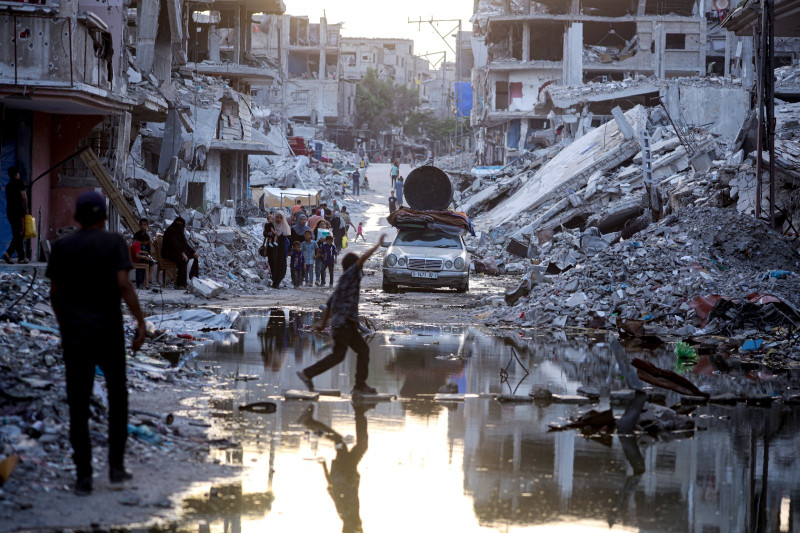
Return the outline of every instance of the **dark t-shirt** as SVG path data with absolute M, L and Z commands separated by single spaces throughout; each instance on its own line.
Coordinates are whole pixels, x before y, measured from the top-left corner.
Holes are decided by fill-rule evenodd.
M 123 335 L 122 322 L 121 297 L 116 274 L 121 270 L 128 271 L 132 268 L 128 247 L 121 235 L 103 230 L 81 230 L 54 242 L 46 274 L 58 287 L 53 304 L 59 308 L 60 328 L 66 349 L 76 342 L 95 342 L 108 339 L 121 340 Z
M 22 199 L 22 194 L 25 190 L 24 182 L 20 179 L 11 179 L 5 188 L 5 191 L 7 206 L 6 210 L 8 215 L 12 215 L 21 217 L 25 213 L 26 207 Z

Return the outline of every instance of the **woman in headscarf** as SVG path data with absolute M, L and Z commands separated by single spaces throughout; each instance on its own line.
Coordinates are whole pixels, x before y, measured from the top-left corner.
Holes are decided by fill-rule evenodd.
M 288 242 L 291 236 L 292 231 L 286 219 L 285 214 L 281 211 L 276 211 L 273 222 L 276 233 L 276 246 L 269 247 L 267 259 L 270 266 L 273 288 L 278 288 L 286 274 L 287 266 L 287 258 L 289 246 Z
M 302 242 L 305 238 L 305 231 L 312 231 L 310 227 L 307 224 L 307 219 L 306 215 L 302 214 L 297 217 L 297 221 L 295 225 L 291 227 L 291 232 L 290 243 L 292 244 L 297 241 Z

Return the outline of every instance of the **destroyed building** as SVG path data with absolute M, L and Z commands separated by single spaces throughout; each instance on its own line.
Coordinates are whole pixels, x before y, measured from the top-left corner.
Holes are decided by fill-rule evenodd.
M 264 16 L 259 25 L 253 25 L 253 41 L 252 54 L 278 66 L 279 82 L 263 88 L 270 96 L 263 101 L 302 128 L 300 133 L 307 132 L 308 137 L 323 133 L 327 139 L 335 139 L 338 131 L 351 129 L 355 110 L 355 86 L 342 80 L 342 70 L 340 58 L 342 44 L 341 23 L 331 24 L 323 16 L 318 23 L 311 23 L 308 17 L 284 14 Z
M 342 71 L 345 79 L 356 80 L 363 79 L 368 69 L 375 69 L 380 79 L 392 79 L 395 83 L 404 85 L 413 83 L 416 76 L 416 65 L 414 53 L 414 41 L 409 39 L 345 37 L 342 41 Z
M 123 2 L 98 2 L 91 0 L 68 2 L 43 0 L 39 2 L 6 1 L 0 6 L 0 105 L 3 173 L 0 186 L 6 186 L 8 167 L 16 166 L 29 190 L 32 212 L 38 222 L 38 238 L 32 241 L 33 258 L 38 256 L 39 240 L 56 238 L 59 228 L 73 225 L 72 210 L 78 194 L 99 185 L 92 173 L 75 154 L 80 148 L 91 147 L 114 178 L 122 175 L 130 137 L 131 124 L 155 109 L 167 110 L 154 99 L 139 99 L 129 91 L 126 71 L 129 57 L 125 50 L 127 35 L 127 13 Z
M 558 135 L 574 135 L 579 127 L 579 121 L 591 112 L 590 126 L 597 126 L 610 119 L 610 110 L 616 103 L 585 105 L 566 113 L 549 107 L 543 97 L 546 88 L 553 85 L 578 86 L 590 82 L 616 82 L 644 77 L 662 80 L 681 77 L 704 76 L 707 71 L 707 26 L 703 4 L 690 0 L 659 2 L 642 0 L 638 2 L 608 2 L 558 0 L 513 2 L 507 5 L 491 0 L 477 1 L 473 32 L 483 37 L 483 51 L 478 45 L 472 83 L 476 94 L 471 120 L 478 129 L 478 145 L 482 158 L 487 164 L 508 162 L 524 149 L 552 144 Z M 637 104 L 646 104 L 660 92 L 638 91 L 624 96 L 626 110 Z M 740 65 L 751 65 L 753 45 L 738 47 Z M 727 50 L 739 39 L 732 38 Z

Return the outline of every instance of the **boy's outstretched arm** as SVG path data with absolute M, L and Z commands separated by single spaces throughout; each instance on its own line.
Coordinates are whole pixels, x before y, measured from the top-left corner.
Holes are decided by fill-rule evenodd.
M 357 261 L 357 267 L 362 268 L 367 259 L 373 255 L 377 249 L 381 247 L 386 237 L 385 233 L 381 235 L 376 245 L 371 248 L 361 255 Z

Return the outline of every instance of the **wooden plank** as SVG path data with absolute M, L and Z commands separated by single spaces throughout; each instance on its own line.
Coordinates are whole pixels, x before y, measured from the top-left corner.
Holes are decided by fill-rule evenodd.
M 112 204 L 121 216 L 123 222 L 132 233 L 138 232 L 138 219 L 132 211 L 130 206 L 124 198 L 105 167 L 100 161 L 93 150 L 90 148 L 81 153 L 81 158 L 86 166 L 94 175 L 108 197 Z

